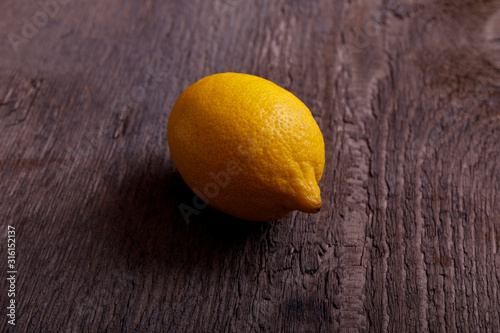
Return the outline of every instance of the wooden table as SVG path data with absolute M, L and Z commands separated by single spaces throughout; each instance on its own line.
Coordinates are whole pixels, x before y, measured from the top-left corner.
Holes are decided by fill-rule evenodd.
M 1 332 L 441 332 L 500 332 L 500 3 L 496 1 L 360 1 L 295 0 L 265 1 L 222 0 L 210 1 L 54 0 L 30 1 L 2 0 L 0 7 L 0 118 Z M 243 222 L 207 208 L 185 222 L 177 207 L 194 197 L 176 171 L 169 155 L 166 132 L 169 113 L 177 97 L 188 85 L 209 74 L 229 71 L 251 73 L 268 79 L 288 89 L 309 106 L 323 133 L 326 146 L 326 166 L 321 184 L 324 209 L 317 215 L 295 213 L 284 219 L 268 223 Z M 10 287 L 7 246 L 15 238 L 15 297 L 6 297 Z M 15 301 L 15 327 L 7 323 L 11 298 Z M 8 225 L 16 233 L 8 238 Z

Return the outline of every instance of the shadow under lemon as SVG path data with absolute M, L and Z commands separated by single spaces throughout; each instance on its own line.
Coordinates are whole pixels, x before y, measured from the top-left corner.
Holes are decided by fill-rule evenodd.
M 241 220 L 221 212 L 207 205 L 196 214 L 192 214 L 187 224 L 178 206 L 182 204 L 192 205 L 193 199 L 196 195 L 185 183 L 170 162 L 159 156 L 157 160 L 143 165 L 138 165 L 128 171 L 111 170 L 104 178 L 104 189 L 101 195 L 102 208 L 100 214 L 102 229 L 111 247 L 117 249 L 117 254 L 129 251 L 137 253 L 140 258 L 149 256 L 170 262 L 199 260 L 199 251 L 203 251 L 203 256 L 213 257 L 243 246 L 248 241 L 259 239 L 270 226 L 269 222 L 253 222 Z

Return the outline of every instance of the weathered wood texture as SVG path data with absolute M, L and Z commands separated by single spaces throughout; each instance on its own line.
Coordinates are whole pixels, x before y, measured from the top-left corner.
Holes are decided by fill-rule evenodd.
M 407 332 L 500 332 L 500 3 L 492 1 L 346 1 L 340 0 L 220 1 L 92 0 L 59 4 L 47 24 L 36 1 L 1 0 L 0 9 L 0 128 L 1 324 L 2 331 L 13 332 Z M 180 179 L 169 157 L 166 133 L 169 111 L 182 90 L 203 76 L 226 70 L 260 75 L 292 91 L 310 107 L 325 137 L 326 167 L 321 184 L 324 209 L 317 215 L 296 214 L 272 223 L 246 223 L 206 208 L 186 224 L 176 206 L 192 202 L 193 194 Z M 15 226 L 17 238 L 17 319 L 15 328 L 6 323 L 6 225 Z M 26 39 L 13 46 L 11 32 Z M 35 30 L 22 27 L 34 22 L 40 26 Z

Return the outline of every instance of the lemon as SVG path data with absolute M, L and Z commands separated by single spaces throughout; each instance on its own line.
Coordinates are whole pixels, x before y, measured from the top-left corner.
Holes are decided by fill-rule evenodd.
M 188 87 L 175 102 L 168 121 L 167 134 L 171 158 L 184 181 L 202 200 L 219 210 L 244 220 L 265 221 L 280 219 L 296 210 L 313 214 L 320 210 L 322 203 L 318 184 L 322 176 L 325 159 L 323 136 L 309 109 L 290 92 L 267 80 L 253 75 L 234 73 L 221 73 L 205 77 Z

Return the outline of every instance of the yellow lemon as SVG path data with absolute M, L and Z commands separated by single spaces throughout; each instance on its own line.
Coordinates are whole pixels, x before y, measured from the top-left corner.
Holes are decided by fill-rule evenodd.
M 173 107 L 168 122 L 167 135 L 171 157 L 181 176 L 186 183 L 201 199 L 220 211 L 245 220 L 264 221 L 279 219 L 296 210 L 311 213 L 319 212 L 321 205 L 319 184 L 324 168 L 325 156 L 323 136 L 309 109 L 290 92 L 267 80 L 253 75 L 234 73 L 221 73 L 206 77 L 189 86 L 179 97 Z

